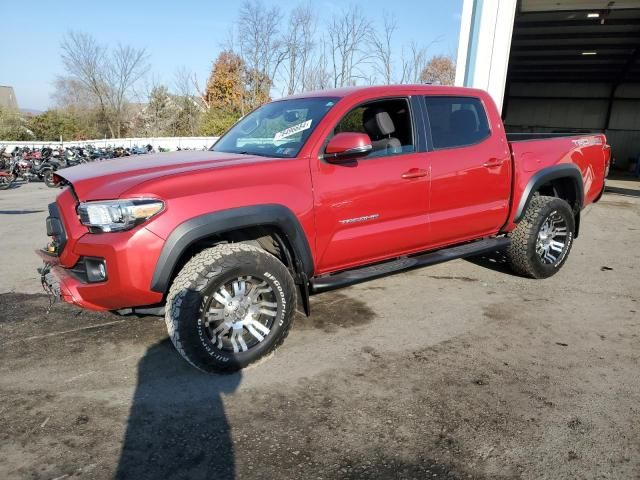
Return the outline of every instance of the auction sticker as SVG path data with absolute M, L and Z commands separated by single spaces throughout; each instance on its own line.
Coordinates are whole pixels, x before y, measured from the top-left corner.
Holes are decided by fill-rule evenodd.
M 279 132 L 274 135 L 274 140 L 278 140 L 292 136 L 298 133 L 306 130 L 310 128 L 312 123 L 312 119 L 306 121 L 292 126 Z

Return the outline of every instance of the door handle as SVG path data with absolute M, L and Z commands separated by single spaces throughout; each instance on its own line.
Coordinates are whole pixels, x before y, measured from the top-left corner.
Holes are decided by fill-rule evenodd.
M 416 168 L 411 168 L 411 169 L 401 175 L 401 178 L 406 179 L 412 179 L 417 178 L 424 177 L 428 175 L 428 171 L 424 169 Z
M 496 158 L 492 158 L 483 164 L 484 167 L 489 168 L 493 168 L 501 166 L 503 162 L 503 159 Z

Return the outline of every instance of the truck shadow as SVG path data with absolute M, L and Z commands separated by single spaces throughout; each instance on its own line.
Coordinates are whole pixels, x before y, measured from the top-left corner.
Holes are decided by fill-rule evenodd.
M 233 442 L 229 423 L 225 414 L 222 394 L 232 394 L 239 386 L 242 376 L 238 373 L 227 375 L 209 375 L 201 372 L 186 363 L 177 353 L 169 340 L 166 339 L 151 346 L 138 364 L 137 386 L 133 398 L 115 479 L 148 479 L 171 478 L 198 479 L 233 479 L 235 474 Z
M 501 273 L 508 274 L 514 276 L 519 276 L 513 272 L 509 266 L 507 257 L 504 251 L 495 251 L 484 254 L 466 258 L 467 261 L 476 265 Z

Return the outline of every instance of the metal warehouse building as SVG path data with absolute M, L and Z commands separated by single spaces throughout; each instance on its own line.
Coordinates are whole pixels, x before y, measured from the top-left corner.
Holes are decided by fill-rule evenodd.
M 464 0 L 457 64 L 456 84 L 488 90 L 501 108 L 507 131 L 514 133 L 539 132 L 559 133 L 574 132 L 605 132 L 609 139 L 617 165 L 623 167 L 640 156 L 640 0 Z

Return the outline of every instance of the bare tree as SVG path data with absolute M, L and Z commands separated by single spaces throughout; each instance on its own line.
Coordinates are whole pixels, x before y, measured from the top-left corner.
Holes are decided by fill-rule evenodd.
M 316 53 L 312 59 L 304 77 L 304 91 L 316 90 L 320 90 L 329 88 L 333 85 L 330 71 L 329 70 L 329 54 L 327 53 L 328 47 L 327 42 L 323 41 L 322 40 Z
M 401 60 L 402 66 L 402 70 L 399 83 L 420 83 L 422 80 L 421 75 L 425 68 L 427 63 L 427 55 L 430 48 L 435 44 L 441 41 L 441 36 L 430 42 L 425 46 L 420 46 L 413 39 L 406 48 L 403 45 Z
M 406 49 L 403 46 L 402 57 L 402 72 L 400 80 L 400 83 L 420 83 L 420 74 L 424 69 L 426 62 L 427 49 L 424 47 L 420 47 L 415 41 L 411 41 L 409 45 Z
M 314 12 L 309 5 L 295 7 L 289 15 L 288 29 L 283 42 L 285 50 L 286 68 L 285 77 L 287 94 L 292 94 L 297 92 L 306 90 L 305 80 L 312 60 L 312 56 L 315 45 L 316 20 Z
M 175 71 L 174 79 L 175 91 L 174 101 L 178 108 L 177 118 L 175 124 L 175 135 L 189 135 L 193 136 L 197 134 L 199 117 L 205 109 L 205 105 L 202 99 L 202 94 L 197 87 L 197 80 L 194 73 L 184 66 Z
M 380 35 L 373 29 L 370 31 L 369 40 L 374 58 L 374 69 L 382 78 L 383 83 L 388 84 L 393 83 L 392 45 L 392 41 L 394 33 L 397 29 L 397 23 L 394 16 L 385 14 L 384 17 L 383 31 Z
M 77 85 L 82 85 L 98 102 L 100 115 L 110 131 L 113 138 L 114 132 L 112 127 L 108 110 L 108 90 L 104 78 L 104 66 L 107 56 L 104 47 L 98 44 L 93 37 L 87 34 L 71 31 L 65 37 L 61 45 L 63 53 L 62 60 L 71 80 L 75 80 Z
M 114 128 L 116 137 L 120 137 L 122 126 L 126 119 L 127 95 L 134 84 L 145 74 L 148 69 L 147 56 L 145 49 L 137 49 L 131 46 L 119 44 L 112 53 L 109 61 L 105 62 L 104 77 L 108 93 L 107 97 L 114 115 Z
M 62 51 L 62 61 L 70 77 L 78 82 L 95 98 L 101 115 L 112 137 L 120 136 L 126 113 L 127 96 L 134 83 L 140 79 L 148 69 L 146 49 L 137 49 L 131 46 L 119 45 L 110 53 L 107 48 L 97 43 L 95 39 L 88 34 L 76 32 L 69 32 L 65 37 L 61 45 Z
M 357 80 L 367 77 L 362 70 L 363 64 L 370 58 L 370 54 L 366 50 L 366 41 L 370 34 L 370 23 L 357 6 L 353 6 L 341 14 L 334 16 L 328 27 L 328 33 L 333 75 L 334 87 L 353 85 Z
M 249 91 L 248 98 L 249 108 L 253 108 L 268 99 L 268 91 L 273 85 L 276 74 L 286 55 L 285 49 L 279 35 L 279 30 L 282 20 L 282 13 L 276 5 L 268 9 L 258 0 L 246 0 L 241 7 L 238 20 L 238 35 L 237 40 L 240 50 L 240 55 L 247 65 Z

